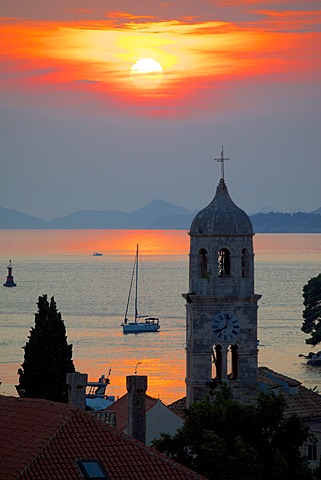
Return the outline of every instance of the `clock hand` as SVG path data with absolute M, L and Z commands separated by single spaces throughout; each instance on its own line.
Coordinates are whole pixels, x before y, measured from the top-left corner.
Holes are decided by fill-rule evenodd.
M 217 333 L 222 332 L 222 331 L 227 329 L 228 324 L 227 320 L 225 326 L 221 328 L 216 330 Z

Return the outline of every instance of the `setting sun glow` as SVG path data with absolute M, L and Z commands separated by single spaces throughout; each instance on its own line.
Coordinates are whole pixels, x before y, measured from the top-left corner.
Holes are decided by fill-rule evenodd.
M 163 76 L 163 70 L 160 64 L 156 61 L 150 58 L 142 58 L 135 63 L 131 68 L 130 77 L 134 85 L 139 88 L 146 89 L 151 89 L 155 88 L 162 82 Z
M 84 92 L 130 109 L 141 105 L 156 107 L 155 114 L 167 115 L 177 107 L 185 105 L 185 99 L 198 92 L 201 101 L 206 91 L 210 98 L 214 96 L 217 110 L 221 101 L 227 109 L 228 101 L 234 106 L 233 96 L 225 94 L 227 87 L 233 82 L 237 85 L 244 81 L 259 78 L 263 81 L 282 75 L 283 81 L 296 75 L 314 75 L 318 67 L 316 61 L 320 35 L 315 31 L 314 20 L 309 12 L 301 11 L 299 20 L 287 13 L 275 15 L 271 12 L 265 12 L 265 17 L 253 24 L 217 21 L 165 20 L 132 18 L 121 12 L 110 14 L 108 21 L 59 21 L 48 22 L 40 20 L 27 21 L 7 19 L 3 27 L 2 48 L 6 73 L 2 82 L 2 89 L 9 92 L 19 88 L 28 89 L 28 93 L 45 92 L 49 89 L 71 92 Z M 207 101 L 202 104 L 205 110 L 211 102 Z M 216 94 L 221 85 L 223 96 Z M 299 27 L 305 21 L 303 31 Z M 198 100 L 198 110 L 202 106 Z M 23 37 L 24 43 L 17 40 Z

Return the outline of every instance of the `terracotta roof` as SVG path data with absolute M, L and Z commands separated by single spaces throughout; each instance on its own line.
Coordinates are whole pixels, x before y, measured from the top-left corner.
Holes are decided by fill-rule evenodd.
M 310 423 L 314 420 L 321 421 L 321 395 L 306 388 L 298 381 L 274 371 L 266 367 L 258 367 L 258 379 L 261 384 L 262 389 L 266 386 L 266 390 L 273 391 L 276 393 L 281 393 L 284 395 L 288 407 L 285 412 L 286 417 L 295 414 L 305 421 Z M 184 397 L 167 406 L 176 413 L 184 417 L 184 409 L 186 409 L 186 397 Z
M 127 393 L 121 397 L 108 407 L 99 413 L 106 412 L 114 412 L 116 416 L 116 427 L 123 431 L 127 427 L 128 423 L 128 395 Z M 146 394 L 146 412 L 152 408 L 157 403 L 157 399 L 151 397 Z
M 321 421 L 321 395 L 301 385 L 301 383 L 291 378 L 280 374 L 266 367 L 260 367 L 258 370 L 258 376 L 259 382 L 261 382 L 274 390 L 277 390 L 284 395 L 288 408 L 285 413 L 288 416 L 293 414 L 297 415 L 305 421 L 309 420 L 318 419 Z M 290 390 L 288 391 L 282 387 L 283 382 L 288 384 Z M 291 388 L 293 389 L 294 393 L 291 393 Z
M 185 418 L 186 402 L 186 396 L 185 396 L 168 405 L 168 408 L 178 415 L 182 418 Z
M 111 480 L 123 480 L 128 478 L 140 480 L 192 480 L 205 478 L 180 465 L 161 454 L 105 424 L 88 413 L 69 405 L 40 400 L 0 396 L 0 407 L 2 413 L 0 435 L 0 462 L 1 480 L 26 479 L 31 480 L 79 480 L 83 478 L 76 464 L 76 460 L 99 460 Z
M 278 380 L 287 384 L 291 387 L 293 387 L 301 385 L 301 384 L 302 383 L 297 380 L 274 371 L 271 369 L 267 367 L 259 367 L 258 370 L 258 375 L 264 375 L 264 377 L 270 378 Z

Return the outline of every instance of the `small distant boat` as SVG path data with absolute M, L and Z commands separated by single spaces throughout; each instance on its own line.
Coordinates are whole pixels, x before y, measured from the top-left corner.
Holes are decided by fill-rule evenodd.
M 140 316 L 138 313 L 138 244 L 137 246 L 136 253 L 130 286 L 125 315 L 124 321 L 121 325 L 123 328 L 123 334 L 134 333 L 153 332 L 157 332 L 160 328 L 159 318 L 152 316 Z M 131 296 L 134 278 L 135 276 L 135 294 L 134 317 L 134 321 L 130 323 L 127 317 L 130 300 Z
M 96 382 L 89 382 L 87 383 L 87 387 L 89 387 L 89 391 L 90 392 L 86 393 L 86 398 L 106 397 L 105 396 L 106 388 L 110 383 L 109 374 L 107 378 L 106 378 L 104 374 L 99 378 L 100 379 Z
M 12 269 L 11 260 L 10 258 L 8 268 L 7 266 L 8 273 L 6 281 L 3 285 L 6 287 L 15 287 L 16 285 L 15 281 L 14 283 L 14 278 L 12 274 Z
M 103 256 L 103 254 L 98 252 L 94 252 L 93 255 L 94 256 Z
M 106 395 L 106 387 L 110 384 L 110 380 L 109 375 L 110 377 L 111 370 L 109 370 L 108 376 L 103 375 L 99 378 L 98 382 L 88 382 L 87 386 L 89 390 L 87 394 L 86 390 L 86 407 L 92 410 L 102 410 L 106 408 L 112 404 L 115 400 L 115 396 Z

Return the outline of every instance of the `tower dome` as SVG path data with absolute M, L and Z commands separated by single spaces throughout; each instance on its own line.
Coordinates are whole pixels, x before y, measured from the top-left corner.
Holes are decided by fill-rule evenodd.
M 251 221 L 248 215 L 233 202 L 228 192 L 227 187 L 223 178 L 221 178 L 214 197 L 210 204 L 201 210 L 195 217 L 191 225 L 190 232 L 191 235 L 253 235 L 253 230 Z

